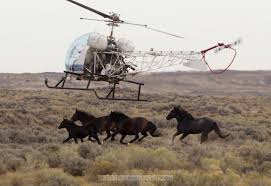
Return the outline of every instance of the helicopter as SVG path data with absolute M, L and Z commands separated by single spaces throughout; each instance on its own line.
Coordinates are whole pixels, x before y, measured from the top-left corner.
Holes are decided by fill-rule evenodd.
M 112 12 L 107 14 L 92 8 L 73 0 L 65 0 L 71 3 L 105 18 L 103 19 L 79 18 L 82 20 L 96 21 L 105 23 L 111 28 L 109 36 L 105 36 L 101 34 L 93 32 L 81 36 L 74 41 L 68 51 L 65 63 L 66 69 L 64 72 L 64 76 L 53 86 L 49 85 L 49 79 L 45 78 L 45 85 L 50 89 L 73 90 L 93 91 L 98 99 L 104 100 L 135 101 L 147 101 L 141 97 L 141 89 L 144 84 L 145 83 L 129 80 L 129 77 L 148 72 L 150 72 L 168 67 L 180 66 L 181 65 L 198 70 L 207 70 L 208 68 L 214 73 L 223 73 L 231 66 L 235 59 L 238 51 L 233 47 L 242 41 L 239 39 L 232 43 L 228 44 L 220 43 L 202 51 L 155 51 L 152 49 L 149 51 L 135 51 L 135 45 L 129 40 L 124 38 L 116 39 L 114 36 L 114 28 L 124 24 L 141 27 L 177 38 L 182 38 L 184 37 L 174 34 L 153 28 L 145 24 L 140 24 L 128 22 L 121 19 L 119 14 Z M 213 71 L 206 59 L 206 53 L 210 51 L 215 51 L 216 53 L 225 49 L 233 50 L 233 56 L 229 64 L 226 69 L 219 71 Z M 122 98 L 116 97 L 116 88 L 121 82 L 131 84 L 137 87 L 137 95 L 133 98 Z M 96 88 L 91 88 L 91 82 L 108 82 L 110 85 L 110 89 L 106 96 L 100 96 Z M 87 82 L 85 87 L 80 88 L 76 87 L 65 86 L 68 77 L 75 78 L 77 80 L 84 80 Z

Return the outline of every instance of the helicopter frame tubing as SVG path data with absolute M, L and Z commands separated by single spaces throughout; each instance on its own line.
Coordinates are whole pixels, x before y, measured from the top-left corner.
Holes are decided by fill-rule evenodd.
M 109 78 L 107 76 L 96 74 L 90 73 L 88 70 L 88 75 L 82 74 L 84 73 L 79 73 L 68 71 L 64 71 L 65 74 L 57 84 L 53 86 L 51 86 L 50 87 L 48 78 L 45 79 L 45 83 L 46 87 L 50 89 L 67 90 L 72 90 L 89 91 L 93 91 L 96 97 L 101 100 L 106 100 L 127 101 L 142 101 L 144 102 L 148 100 L 142 99 L 141 98 L 141 89 L 144 84 L 139 82 L 132 81 L 123 79 Z M 138 87 L 137 92 L 137 96 L 134 98 L 120 98 L 116 97 L 116 91 L 117 85 L 121 82 L 123 82 L 135 85 L 139 86 Z M 92 88 L 90 88 L 90 83 L 93 81 L 105 81 L 111 84 L 113 84 L 113 86 L 107 94 L 107 95 L 103 97 L 99 95 L 96 89 Z M 82 79 L 87 80 L 87 85 L 85 88 L 71 87 L 65 87 L 66 81 L 69 75 L 74 76 L 75 76 L 80 80 Z M 100 79 L 96 77 L 100 77 L 102 79 Z

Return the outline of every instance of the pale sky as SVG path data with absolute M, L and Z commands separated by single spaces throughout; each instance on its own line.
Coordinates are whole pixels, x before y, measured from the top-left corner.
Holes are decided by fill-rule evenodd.
M 169 0 L 165 1 L 151 0 L 117 0 L 111 1 L 107 0 L 77 0 L 80 2 L 97 9 L 106 13 L 113 11 L 121 14 L 121 19 L 132 22 L 146 24 L 153 27 L 184 36 L 186 39 L 178 39 L 136 27 L 124 25 L 117 29 L 116 37 L 125 37 L 133 41 L 136 45 L 136 50 L 148 50 L 151 48 L 158 50 L 199 50 L 207 48 L 219 42 L 231 42 L 240 37 L 243 39 L 243 43 L 237 47 L 238 51 L 238 56 L 231 69 L 238 70 L 271 70 L 271 0 L 229 0 L 225 1 L 217 0 Z M 64 62 L 67 50 L 75 38 L 86 33 L 95 31 L 105 34 L 109 34 L 109 28 L 102 23 L 81 21 L 79 17 L 97 18 L 101 18 L 94 14 L 63 0 L 9 0 L 1 2 L 0 11 L 0 22 L 1 26 L 0 37 L 0 72 L 12 72 L 16 73 L 29 72 L 60 72 L 64 70 L 65 66 Z

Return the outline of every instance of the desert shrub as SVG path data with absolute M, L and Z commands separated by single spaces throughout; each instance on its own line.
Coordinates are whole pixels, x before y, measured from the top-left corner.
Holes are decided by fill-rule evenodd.
M 95 161 L 92 168 L 91 169 L 91 174 L 94 173 L 94 175 L 109 175 L 115 172 L 119 169 L 119 167 L 115 162 L 111 162 L 107 160 L 100 159 L 100 160 Z
M 51 144 L 46 144 L 44 145 L 40 148 L 38 150 L 43 153 L 48 153 L 48 155 L 52 153 L 56 153 L 60 151 L 60 146 L 59 144 L 55 144 L 49 143 Z
M 245 175 L 247 176 L 243 179 L 243 183 L 244 185 L 257 186 L 267 186 L 271 185 L 271 180 L 270 176 L 263 176 L 255 172 L 252 173 L 248 175 Z
M 243 173 L 247 173 L 253 171 L 254 171 L 254 166 L 244 161 L 243 158 L 237 156 L 233 154 L 227 154 L 221 161 L 220 166 L 223 171 L 224 172 L 225 172 L 229 169 L 233 170 L 237 172 Z
M 91 170 L 94 175 L 101 174 L 111 174 L 115 172 L 119 173 L 123 173 L 127 170 L 134 169 L 150 170 L 159 169 L 165 170 L 176 169 L 181 166 L 181 161 L 177 157 L 175 153 L 165 148 L 151 149 L 146 149 L 139 147 L 130 147 L 126 149 L 119 148 L 115 149 L 111 149 L 107 152 L 97 157 L 95 161 Z
M 219 109 L 217 107 L 213 106 L 207 106 L 204 108 L 207 112 L 212 113 L 218 113 L 219 111 Z
M 80 157 L 67 157 L 66 159 L 62 159 L 61 167 L 63 167 L 64 171 L 74 176 L 83 176 L 88 168 L 89 166 L 89 161 L 86 160 Z
M 29 134 L 29 132 L 25 132 L 17 130 L 9 130 L 7 134 L 8 134 L 10 142 L 12 143 L 27 144 L 29 141 L 30 134 L 32 139 L 32 137 L 35 137 L 31 135 L 31 131 Z
M 180 170 L 178 171 L 173 173 L 174 177 L 173 181 L 169 181 L 168 185 L 172 185 L 193 186 L 216 186 L 220 185 L 223 186 L 231 186 L 240 185 L 241 181 L 241 177 L 233 172 L 229 171 L 225 173 L 219 172 L 221 171 L 215 172 L 216 171 L 206 172 L 198 171 L 196 170 L 191 172 L 184 170 Z
M 103 149 L 101 146 L 93 145 L 89 143 L 84 143 L 79 146 L 78 151 L 79 154 L 82 158 L 87 159 L 93 160 L 98 156 L 102 154 L 104 150 Z
M 78 181 L 71 176 L 67 174 L 66 174 L 60 170 L 54 169 L 50 169 L 46 170 L 43 170 L 38 172 L 35 179 L 35 185 L 40 186 L 78 186 L 80 185 Z
M 48 124 L 53 126 L 57 126 L 55 125 L 59 124 L 59 118 L 60 120 L 59 116 L 53 115 L 47 115 L 49 116 L 45 117 L 43 122 L 45 123 L 43 124 Z
M 268 152 L 264 155 L 263 160 L 263 161 L 267 161 L 271 162 L 271 151 L 270 153 Z
M 8 174 L 1 176 L 0 177 L 0 186 L 27 186 L 32 184 L 31 181 L 22 174 L 18 173 L 8 173 Z
M 2 139 L 2 143 L 13 143 L 22 144 L 39 143 L 44 143 L 48 142 L 48 137 L 42 134 L 35 135 L 32 130 L 28 129 L 23 129 L 19 130 L 15 129 L 5 129 L 0 133 L 4 133 L 4 138 Z
M 25 157 L 20 154 L 20 151 L 14 150 L 4 150 L 0 151 L 0 165 L 1 163 L 0 170 L 0 174 L 6 173 L 7 172 L 11 172 L 18 171 L 20 168 L 25 166 L 26 165 L 26 161 Z
M 248 136 L 249 136 L 253 139 L 259 141 L 259 142 L 268 141 L 269 137 L 268 133 L 264 130 L 255 129 L 251 128 L 246 128 L 244 131 L 244 133 Z
M 62 162 L 61 157 L 60 158 L 59 154 L 55 153 L 50 155 L 49 154 L 47 161 L 48 164 L 50 168 L 55 168 L 60 167 L 60 166 Z
M 188 155 L 188 160 L 194 164 L 195 166 L 199 167 L 203 166 L 201 164 L 201 159 L 205 157 L 210 157 L 209 154 L 210 152 L 205 148 L 199 145 L 197 145 L 193 147 L 192 148 Z
M 160 116 L 155 116 L 154 118 L 153 116 L 152 122 L 155 124 L 157 128 L 168 128 L 172 126 L 173 124 L 172 122 L 168 122 L 165 118 L 166 117 Z
M 257 163 L 262 163 L 264 161 L 271 161 L 270 145 L 264 146 L 257 144 L 253 143 L 255 144 L 247 145 L 245 145 L 241 147 L 239 151 L 239 155 L 243 157 L 246 160 L 255 161 Z
M 167 103 L 156 103 L 156 104 L 152 106 L 152 110 L 158 112 L 159 113 L 163 112 L 167 112 L 171 109 L 169 104 Z
M 263 174 L 271 176 L 271 162 L 269 161 L 263 161 L 257 168 L 258 172 L 259 172 Z
M 1 144 L 5 144 L 9 142 L 9 138 L 6 131 L 8 130 L 5 129 L 0 129 L 0 137 L 1 135 L 0 142 Z
M 242 110 L 234 106 L 229 106 L 229 107 L 232 111 L 234 114 L 242 114 Z
M 155 150 L 148 150 L 144 149 L 144 151 L 141 147 L 141 149 L 135 149 L 134 152 L 129 152 L 133 154 L 129 159 L 128 164 L 129 169 L 130 168 L 143 169 L 171 169 L 178 168 L 179 164 L 179 161 L 174 153 L 170 151 L 165 148 L 159 148 Z
M 20 173 L 21 172 L 11 173 L 7 174 L 0 177 L 0 186 L 28 186 L 32 185 L 39 186 L 75 186 L 84 185 L 82 184 L 83 182 L 81 181 L 76 179 L 60 170 L 56 169 L 47 169 L 45 170 L 39 170 L 34 172 L 30 172 Z
M 14 171 L 16 171 L 25 164 L 25 161 L 19 158 L 17 158 L 13 157 L 13 158 L 8 159 L 6 163 L 5 161 L 6 167 L 6 168 L 9 172 Z
M 5 165 L 3 161 L 0 161 L 0 177 L 3 173 L 4 175 L 7 171 L 6 165 Z

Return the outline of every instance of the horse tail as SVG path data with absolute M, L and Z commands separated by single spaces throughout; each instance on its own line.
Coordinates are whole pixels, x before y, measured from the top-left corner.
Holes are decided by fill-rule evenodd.
M 214 123 L 214 130 L 217 135 L 221 138 L 225 138 L 229 136 L 229 134 L 225 135 L 222 134 L 221 131 L 218 126 L 217 123 Z
M 163 135 L 161 133 L 157 131 L 157 127 L 155 126 L 156 125 L 151 122 L 148 122 L 148 126 L 149 130 L 148 130 L 152 137 L 160 137 Z

